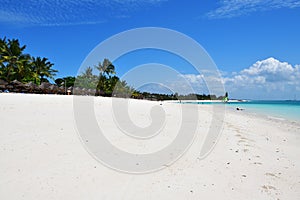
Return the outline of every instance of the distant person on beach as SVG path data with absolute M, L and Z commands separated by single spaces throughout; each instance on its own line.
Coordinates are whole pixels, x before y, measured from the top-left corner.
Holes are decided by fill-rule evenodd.
M 240 110 L 240 111 L 244 110 L 244 109 L 237 107 L 236 110 Z

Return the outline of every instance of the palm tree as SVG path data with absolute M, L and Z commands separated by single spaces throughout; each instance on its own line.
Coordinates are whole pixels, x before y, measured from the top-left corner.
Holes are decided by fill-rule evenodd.
M 111 95 L 113 94 L 115 87 L 119 81 L 119 78 L 116 76 L 112 76 L 107 79 L 105 81 L 104 87 L 102 87 L 100 88 L 104 90 L 102 91 L 105 91 L 106 95 L 112 96 Z
M 5 79 L 8 83 L 9 82 L 15 79 L 22 81 L 21 79 L 26 75 L 24 70 L 30 59 L 30 57 L 28 54 L 24 54 L 23 52 L 27 45 L 21 46 L 18 40 L 14 39 L 6 41 L 6 38 L 2 39 L 1 39 L 0 44 L 0 55 L 1 77 Z
M 104 76 L 106 75 L 111 76 L 111 74 L 115 74 L 115 67 L 109 60 L 105 58 L 102 63 L 100 62 L 99 61 L 98 65 L 93 66 L 98 70 L 99 70 L 99 76 L 102 77 L 100 76 Z
M 97 87 L 98 90 L 100 90 L 99 92 L 100 94 L 104 94 L 107 90 L 112 90 L 110 89 L 106 89 L 110 86 L 106 85 L 110 83 L 110 82 L 106 80 L 110 79 L 112 74 L 115 74 L 115 66 L 109 60 L 105 58 L 102 63 L 100 62 L 99 61 L 98 65 L 93 66 L 98 70 L 99 70 L 99 79 Z M 108 78 L 106 77 L 107 75 L 108 77 Z
M 46 82 L 48 81 L 47 78 L 53 79 L 56 74 L 57 70 L 52 69 L 52 67 L 54 64 L 47 60 L 49 59 L 44 57 L 43 58 L 39 57 L 32 57 L 32 61 L 33 73 L 35 73 L 37 76 L 35 80 L 36 83 L 39 84 L 46 81 Z
M 5 66 L 3 62 L 2 53 L 5 47 L 6 40 L 5 36 L 3 39 L 0 39 L 0 79 L 3 78 L 4 72 L 4 68 Z
M 21 63 L 17 66 L 17 73 L 15 74 L 16 80 L 20 81 L 21 82 L 26 82 L 33 81 L 31 68 L 30 57 L 31 56 L 27 55 L 26 58 L 19 62 Z
M 88 67 L 84 69 L 84 70 L 80 75 L 76 77 L 76 83 L 75 85 L 82 88 L 89 89 L 95 89 L 97 85 L 98 78 L 97 76 L 93 74 L 93 69 L 92 67 Z
M 88 67 L 82 72 L 81 76 L 88 78 L 92 78 L 93 76 L 93 68 L 92 67 Z

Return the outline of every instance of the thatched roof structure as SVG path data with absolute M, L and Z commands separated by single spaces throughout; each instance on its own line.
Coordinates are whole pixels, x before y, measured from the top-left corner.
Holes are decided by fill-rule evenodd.
M 0 89 L 2 90 L 6 89 L 6 85 L 9 84 L 5 81 L 0 79 Z

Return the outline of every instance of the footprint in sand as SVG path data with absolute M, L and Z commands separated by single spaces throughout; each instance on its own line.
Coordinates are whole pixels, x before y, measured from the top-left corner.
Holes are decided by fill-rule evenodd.
M 276 187 L 269 185 L 263 185 L 262 187 L 261 185 L 262 191 L 263 192 L 264 192 L 268 194 L 269 195 L 273 196 L 275 198 L 274 194 L 275 196 L 276 194 L 276 196 L 280 194 L 277 189 Z
M 270 177 L 280 178 L 280 177 L 272 173 L 267 172 L 267 173 L 264 174 L 267 176 L 272 176 Z M 281 173 L 280 172 L 280 174 L 281 174 Z
M 269 192 L 271 190 L 277 190 L 274 186 L 268 185 L 263 185 L 262 188 L 267 192 Z

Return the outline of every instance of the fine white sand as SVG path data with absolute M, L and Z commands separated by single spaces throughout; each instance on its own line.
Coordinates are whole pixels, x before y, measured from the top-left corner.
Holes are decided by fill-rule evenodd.
M 194 142 L 188 151 L 174 164 L 156 172 L 138 175 L 119 172 L 106 167 L 91 156 L 83 145 L 78 135 L 73 113 L 73 96 L 6 94 L 0 94 L 0 199 L 14 200 L 25 199 L 81 199 L 126 199 L 130 200 L 135 199 L 237 199 L 300 199 L 300 126 L 296 123 L 275 120 L 247 114 L 243 111 L 227 110 L 224 120 L 222 132 L 216 145 L 212 152 L 204 159 L 199 159 L 199 150 L 209 127 L 212 114 L 211 105 L 185 105 L 192 109 L 200 109 L 198 132 Z M 95 115 L 100 126 L 111 143 L 121 149 L 134 153 L 145 153 L 154 152 L 170 143 L 176 136 L 176 131 L 166 131 L 148 140 L 135 140 L 119 132 L 112 116 L 111 98 L 95 97 Z M 177 130 L 180 126 L 180 104 L 154 102 L 139 100 L 130 100 L 129 107 L 130 111 L 129 116 L 138 125 L 142 127 L 151 124 L 150 110 L 154 106 L 161 106 L 164 110 L 168 119 L 165 125 L 168 130 Z

